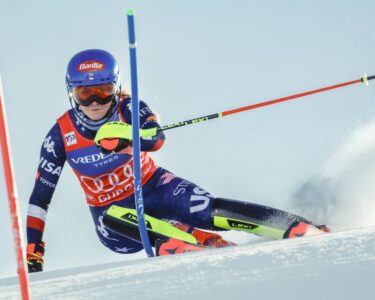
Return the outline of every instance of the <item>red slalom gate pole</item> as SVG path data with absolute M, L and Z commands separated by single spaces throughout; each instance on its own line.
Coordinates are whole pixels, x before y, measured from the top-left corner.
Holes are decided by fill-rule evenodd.
M 22 297 L 23 300 L 30 300 L 30 295 L 28 277 L 28 272 L 27 274 L 23 245 L 22 224 L 19 212 L 17 195 L 16 183 L 14 174 L 11 154 L 10 149 L 10 143 L 8 131 L 6 114 L 3 93 L 2 83 L 0 78 L 0 137 L 1 149 L 3 161 L 6 185 L 7 189 L 12 226 L 13 235 L 17 260 L 17 267 Z

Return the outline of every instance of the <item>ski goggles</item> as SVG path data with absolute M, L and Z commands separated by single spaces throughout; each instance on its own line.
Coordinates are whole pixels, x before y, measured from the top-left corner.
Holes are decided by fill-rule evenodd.
M 96 102 L 102 105 L 104 105 L 111 102 L 116 92 L 116 88 L 115 84 L 100 84 L 102 85 L 84 86 L 78 86 L 73 88 L 72 94 L 74 98 L 79 105 L 85 106 L 89 106 L 91 103 Z

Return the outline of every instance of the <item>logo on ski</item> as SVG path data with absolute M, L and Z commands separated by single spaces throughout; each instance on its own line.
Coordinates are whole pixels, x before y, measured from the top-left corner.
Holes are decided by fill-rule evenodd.
M 124 221 L 129 221 L 131 223 L 138 225 L 138 220 L 137 215 L 135 215 L 131 213 L 127 213 L 122 216 L 121 215 L 121 219 L 126 220 Z M 147 220 L 145 220 L 146 226 L 146 228 L 152 230 L 152 228 L 151 223 Z
M 244 229 L 251 230 L 255 229 L 259 227 L 259 225 L 254 224 L 241 221 L 227 219 L 228 223 L 231 228 Z

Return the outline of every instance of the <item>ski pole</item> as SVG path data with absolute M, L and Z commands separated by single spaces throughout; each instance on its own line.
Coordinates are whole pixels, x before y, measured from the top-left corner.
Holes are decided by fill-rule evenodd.
M 375 75 L 373 76 L 369 76 L 365 75 L 359 79 L 354 80 L 341 83 L 317 89 L 299 93 L 287 96 L 253 104 L 246 106 L 212 114 L 174 123 L 169 125 L 162 126 L 158 131 L 163 131 L 180 127 L 188 125 L 202 122 L 238 113 L 258 108 L 275 104 L 292 100 L 314 94 L 320 93 L 331 90 L 336 89 L 355 84 L 363 82 L 368 86 L 368 81 L 375 79 Z
M 132 102 L 131 100 L 132 108 L 132 125 L 133 144 L 132 142 L 133 150 L 134 176 L 135 202 L 141 239 L 146 252 L 149 257 L 153 257 L 154 255 L 150 242 L 146 227 L 144 215 L 143 195 L 142 191 L 141 176 L 140 141 L 140 127 L 138 90 L 137 75 L 136 46 L 134 16 L 134 11 L 130 9 L 127 14 L 130 58 L 131 80 Z
M 17 261 L 17 268 L 22 298 L 24 300 L 30 299 L 29 282 L 26 267 L 25 252 L 23 246 L 23 242 L 22 225 L 19 211 L 17 195 L 18 195 L 16 185 L 12 161 L 10 146 L 10 142 L 8 130 L 4 99 L 2 89 L 1 76 L 0 79 L 0 139 L 6 184 L 8 196 L 9 206 L 11 216 L 13 236 Z
M 197 123 L 199 123 L 213 119 L 223 117 L 234 114 L 258 108 L 292 100 L 310 95 L 319 93 L 363 82 L 367 85 L 369 81 L 375 79 L 375 76 L 369 76 L 365 75 L 359 79 L 358 79 L 337 84 L 320 88 L 287 96 L 253 104 L 221 112 L 203 116 L 187 120 L 174 123 L 169 125 L 165 125 L 160 128 L 140 129 L 140 137 L 151 137 L 157 134 L 157 132 L 176 128 Z M 112 135 L 112 139 L 119 138 L 129 139 L 129 129 L 124 128 L 124 126 L 115 130 L 107 122 L 99 131 L 95 138 L 96 145 L 100 146 L 109 151 L 115 150 L 111 144 L 107 146 L 103 143 L 101 141 Z

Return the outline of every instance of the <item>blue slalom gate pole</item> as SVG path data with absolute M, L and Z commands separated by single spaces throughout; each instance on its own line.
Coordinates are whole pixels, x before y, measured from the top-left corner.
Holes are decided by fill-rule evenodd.
M 133 150 L 134 176 L 135 202 L 141 239 L 146 252 L 149 257 L 153 257 L 154 255 L 150 242 L 146 227 L 144 216 L 144 209 L 141 179 L 140 138 L 140 129 L 139 104 L 138 93 L 137 72 L 136 49 L 136 44 L 134 20 L 134 10 L 128 10 L 127 17 L 128 25 L 129 45 L 131 77 L 131 92 L 132 96 L 131 100 L 132 108 L 132 136 L 133 140 L 132 144 Z

